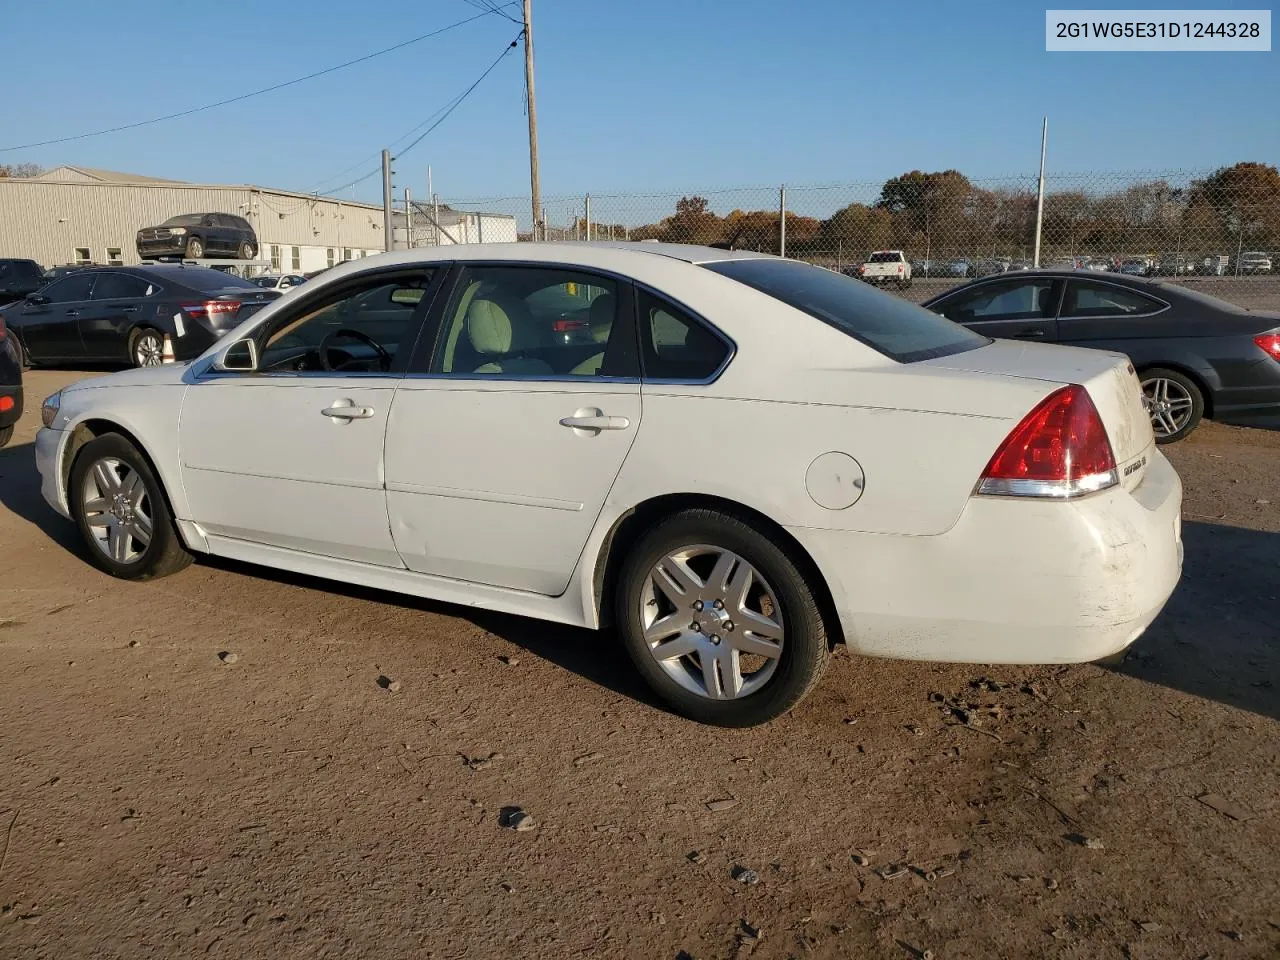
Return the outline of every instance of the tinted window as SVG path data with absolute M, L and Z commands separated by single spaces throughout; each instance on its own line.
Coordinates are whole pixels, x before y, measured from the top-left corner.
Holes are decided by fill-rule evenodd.
M 788 260 L 762 258 L 726 261 L 704 264 L 708 269 L 739 281 L 817 318 L 899 362 L 909 362 L 953 354 L 985 345 L 988 340 L 928 310 L 876 290 L 868 284 L 819 267 Z
M 462 274 L 447 310 L 431 372 L 472 376 L 547 377 L 635 376 L 634 339 L 621 325 L 619 287 L 614 280 L 566 268 L 502 267 L 468 267 Z
M 255 284 L 232 274 L 212 269 L 195 267 L 197 268 L 182 268 L 173 279 L 183 286 L 203 292 L 211 292 L 221 290 L 241 288 L 255 288 Z
M 10 260 L 8 261 L 0 261 L 0 276 L 10 280 L 19 279 L 26 279 L 37 280 L 41 278 L 42 273 L 39 267 L 33 260 Z
M 1053 316 L 1056 305 L 1053 295 L 1055 281 L 1050 277 L 1032 280 L 984 284 L 969 290 L 963 290 L 934 308 L 956 323 L 999 320 L 1049 318 Z
M 873 263 L 901 262 L 902 258 L 900 254 L 895 252 L 882 252 L 871 253 L 868 262 Z
M 93 288 L 92 297 L 95 300 L 121 299 L 125 298 L 134 299 L 145 297 L 154 291 L 153 285 L 144 279 L 124 274 L 101 274 Z
M 279 278 L 272 276 L 259 276 L 250 282 L 259 287 L 274 289 L 277 283 Z
M 84 301 L 89 299 L 91 289 L 94 279 L 94 275 L 82 272 L 76 272 L 46 286 L 41 293 L 55 303 Z
M 1162 309 L 1163 304 L 1132 289 L 1094 282 L 1073 280 L 1068 285 L 1061 313 L 1063 317 L 1094 317 L 1136 315 L 1150 313 Z
M 643 377 L 652 380 L 706 380 L 718 372 L 731 351 L 726 342 L 678 307 L 644 290 L 637 291 Z
M 251 230 L 251 226 L 246 219 L 239 217 L 231 217 L 232 225 L 238 229 L 246 231 Z

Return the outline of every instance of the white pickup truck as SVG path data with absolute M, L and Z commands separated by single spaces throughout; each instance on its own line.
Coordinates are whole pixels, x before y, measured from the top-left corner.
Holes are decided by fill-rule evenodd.
M 871 253 L 867 261 L 858 268 L 858 275 L 864 281 L 875 284 L 895 283 L 900 289 L 910 286 L 912 275 L 912 267 L 901 250 L 882 250 Z

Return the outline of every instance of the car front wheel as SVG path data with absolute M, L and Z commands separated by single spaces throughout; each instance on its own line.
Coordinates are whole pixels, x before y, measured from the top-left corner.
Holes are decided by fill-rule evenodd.
M 1150 417 L 1157 444 L 1167 444 L 1183 440 L 1199 423 L 1204 413 L 1204 397 L 1198 385 L 1192 380 L 1178 371 L 1164 368 L 1152 368 L 1141 372 L 1140 377 L 1143 393 L 1143 403 Z
M 792 557 L 776 541 L 736 517 L 709 509 L 690 509 L 671 516 L 642 537 L 625 560 L 618 583 L 615 617 L 624 644 L 637 669 L 659 696 L 676 712 L 700 722 L 731 727 L 756 725 L 778 717 L 796 705 L 818 681 L 829 659 L 830 649 L 823 619 L 811 588 Z
M 105 434 L 82 446 L 72 468 L 68 496 L 72 515 L 87 546 L 90 561 L 105 572 L 123 579 L 144 580 L 176 573 L 191 563 L 193 556 L 185 549 L 174 525 L 162 489 L 144 456 L 120 434 Z
M 193 237 L 188 240 L 186 247 L 186 257 L 190 259 L 199 259 L 203 257 L 204 253 L 204 249 L 202 241 L 199 238 Z

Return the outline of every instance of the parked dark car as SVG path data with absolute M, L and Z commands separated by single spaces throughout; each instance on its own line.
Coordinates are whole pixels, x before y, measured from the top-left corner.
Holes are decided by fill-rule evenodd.
M 3 315 L 0 313 L 0 447 L 5 446 L 12 437 L 15 425 L 22 415 L 23 405 L 22 370 L 19 353 L 11 333 L 7 331 Z
M 205 213 L 201 214 L 186 214 L 172 217 L 159 226 L 141 228 L 137 234 L 137 252 L 142 259 L 175 256 L 197 259 L 208 257 L 226 257 L 250 260 L 256 256 L 259 246 L 254 228 L 244 217 L 222 213 Z
M 281 294 L 264 290 L 243 279 L 203 267 L 180 265 L 149 266 L 96 268 L 78 271 L 51 283 L 26 299 L 6 306 L 2 313 L 11 334 L 16 334 L 29 364 L 72 363 L 86 361 L 152 366 L 160 363 L 166 335 L 171 341 L 176 360 L 193 359 L 219 337 Z
M 34 260 L 5 258 L 0 260 L 0 304 L 23 299 L 40 288 L 44 284 L 43 269 Z
M 1168 443 L 1185 438 L 1203 417 L 1239 421 L 1280 415 L 1280 313 L 1247 310 L 1183 286 L 1116 274 L 1084 275 L 1074 271 L 1043 270 L 978 280 L 946 292 L 924 303 L 925 307 L 991 337 L 1045 341 L 1128 353 L 1141 381 L 1157 442 Z

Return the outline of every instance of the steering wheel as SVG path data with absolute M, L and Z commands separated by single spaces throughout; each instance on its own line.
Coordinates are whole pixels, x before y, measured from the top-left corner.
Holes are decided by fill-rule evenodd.
M 324 370 L 330 372 L 338 372 L 352 361 L 344 361 L 337 367 L 331 366 L 329 359 L 329 352 L 332 341 L 342 337 L 352 338 L 361 341 L 374 350 L 378 357 L 384 372 L 390 369 L 392 357 L 386 349 L 365 333 L 348 328 L 340 328 L 324 337 L 318 348 L 319 360 Z

